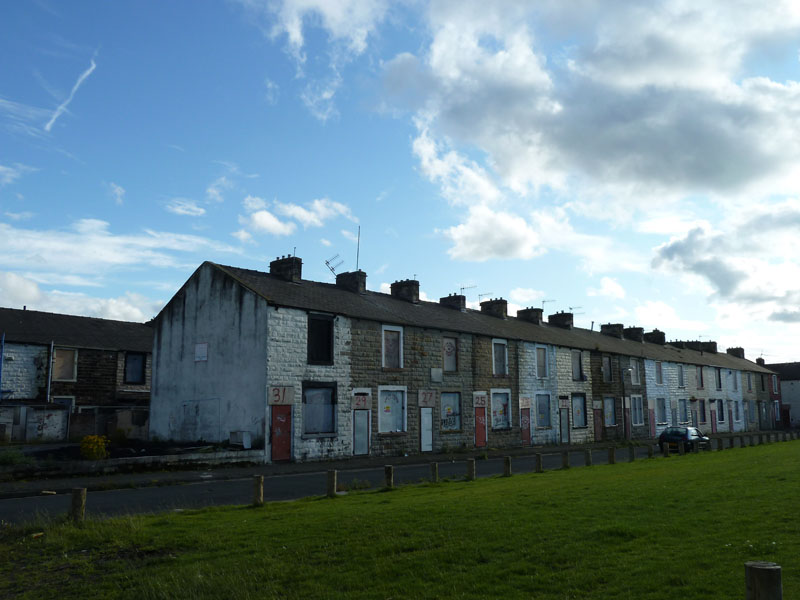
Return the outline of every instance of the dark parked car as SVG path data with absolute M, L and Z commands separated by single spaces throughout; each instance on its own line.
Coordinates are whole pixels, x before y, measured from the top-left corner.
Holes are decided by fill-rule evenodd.
M 701 449 L 710 446 L 710 439 L 706 436 L 698 429 L 694 427 L 689 427 L 681 426 L 679 427 L 668 427 L 659 435 L 659 446 L 663 452 L 665 444 L 669 444 L 670 450 L 674 449 L 678 450 L 679 445 L 683 444 L 685 451 L 692 451 L 694 441 L 698 442 Z

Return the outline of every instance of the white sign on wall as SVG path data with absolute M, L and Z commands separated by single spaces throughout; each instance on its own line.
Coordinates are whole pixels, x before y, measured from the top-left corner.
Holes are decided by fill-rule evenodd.
M 199 343 L 195 345 L 195 362 L 203 362 L 208 360 L 208 343 Z
M 268 390 L 268 405 L 290 405 L 294 403 L 294 386 L 270 386 Z
M 372 396 L 371 389 L 367 388 L 357 388 L 353 390 L 351 406 L 352 410 L 367 410 L 371 409 L 372 403 Z
M 520 396 L 519 401 L 520 409 L 529 409 L 531 406 L 531 399 L 530 397 Z

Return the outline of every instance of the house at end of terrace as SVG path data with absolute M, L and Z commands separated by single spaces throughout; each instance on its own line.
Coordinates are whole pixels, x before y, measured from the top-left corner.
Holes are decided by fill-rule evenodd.
M 714 343 L 666 342 L 666 333 L 610 323 L 602 325 L 599 332 L 574 327 L 572 313 L 560 312 L 544 317 L 542 309 L 526 308 L 509 318 L 506 299 L 483 300 L 479 310 L 467 309 L 465 296 L 453 293 L 434 303 L 420 300 L 417 280 L 395 281 L 390 294 L 368 291 L 364 271 L 337 274 L 335 284 L 303 280 L 301 258 L 287 255 L 270 262 L 269 273 L 204 262 L 155 318 L 150 435 L 155 439 L 189 442 L 235 440 L 264 450 L 265 461 L 305 461 L 363 455 L 386 456 L 469 448 L 564 444 L 621 439 L 651 439 L 670 424 L 693 423 L 715 433 L 775 428 L 770 397 L 759 392 L 759 384 L 773 374 L 765 367 L 745 359 L 741 348 L 718 353 Z

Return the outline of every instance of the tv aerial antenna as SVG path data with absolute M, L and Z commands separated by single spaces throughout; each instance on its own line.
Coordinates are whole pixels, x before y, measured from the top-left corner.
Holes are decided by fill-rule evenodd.
M 492 292 L 487 292 L 489 293 L 478 294 L 479 303 L 481 301 L 483 297 L 491 296 L 494 293 Z
M 459 287 L 459 291 L 460 295 L 463 295 L 464 291 L 468 289 L 473 289 L 477 287 L 476 285 L 463 285 Z
M 575 315 L 586 314 L 583 312 L 575 312 L 575 308 L 576 309 L 584 308 L 581 306 L 569 306 L 569 311 Z
M 541 307 L 544 312 L 545 304 L 547 303 L 551 303 L 556 301 L 553 299 L 543 299 L 541 302 L 542 306 Z
M 344 260 L 339 257 L 339 254 L 337 254 L 332 257 L 324 261 L 327 268 L 331 271 L 334 276 L 336 276 L 336 269 L 343 264 Z

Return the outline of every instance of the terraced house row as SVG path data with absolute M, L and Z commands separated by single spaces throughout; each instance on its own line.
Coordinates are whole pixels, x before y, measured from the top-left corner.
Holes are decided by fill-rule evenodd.
M 573 327 L 573 314 L 561 312 L 544 317 L 542 309 L 528 308 L 509 318 L 505 299 L 482 301 L 479 311 L 467 309 L 464 295 L 445 296 L 438 303 L 420 301 L 418 280 L 395 281 L 389 294 L 367 291 L 365 272 L 340 273 L 333 284 L 302 280 L 302 259 L 290 255 L 271 262 L 269 273 L 204 262 L 155 319 L 150 434 L 155 439 L 222 441 L 232 439 L 264 449 L 266 461 L 308 460 L 359 455 L 394 455 L 453 449 L 654 438 L 668 425 L 693 424 L 709 433 L 775 429 L 782 425 L 779 377 L 759 362 L 748 361 L 740 347 L 719 352 L 714 342 L 667 342 L 663 332 L 607 323 L 595 331 Z

